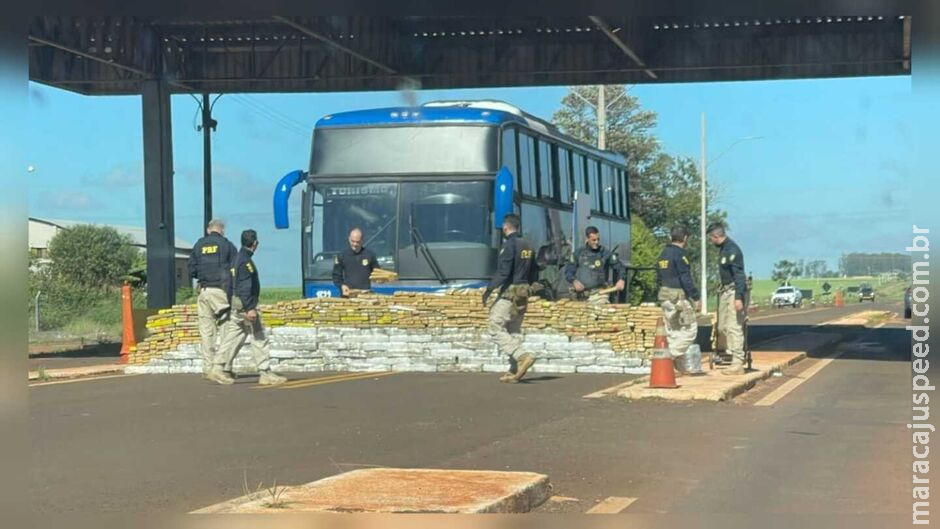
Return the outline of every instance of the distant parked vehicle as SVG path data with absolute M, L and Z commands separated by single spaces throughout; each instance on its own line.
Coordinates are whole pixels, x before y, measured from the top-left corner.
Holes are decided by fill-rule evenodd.
M 869 286 L 864 286 L 859 290 L 858 297 L 860 303 L 866 300 L 869 300 L 874 303 L 875 301 L 875 292 L 873 288 Z
M 800 289 L 790 286 L 784 286 L 778 288 L 773 294 L 771 298 L 771 304 L 778 308 L 787 305 L 794 307 L 798 307 L 802 305 L 802 301 L 803 297 Z
M 904 317 L 908 319 L 912 318 L 912 286 L 910 286 L 905 290 L 904 303 Z

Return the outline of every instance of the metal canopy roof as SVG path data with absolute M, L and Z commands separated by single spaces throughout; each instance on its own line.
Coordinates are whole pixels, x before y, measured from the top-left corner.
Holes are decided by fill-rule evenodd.
M 175 92 L 304 92 L 541 85 L 715 81 L 895 75 L 911 74 L 910 16 L 886 15 L 878 16 L 744 17 L 376 17 L 276 17 L 199 19 L 180 17 L 34 17 L 29 27 L 29 79 L 84 94 L 140 94 L 140 80 L 166 78 Z

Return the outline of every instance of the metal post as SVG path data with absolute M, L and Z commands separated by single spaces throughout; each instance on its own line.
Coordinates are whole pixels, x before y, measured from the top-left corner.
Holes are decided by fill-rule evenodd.
M 175 245 L 171 117 L 169 86 L 165 80 L 144 80 L 142 84 L 142 105 L 144 157 L 145 202 L 147 253 L 147 302 L 149 308 L 167 308 L 175 303 Z
M 598 93 L 597 105 L 596 109 L 597 115 L 598 137 L 597 143 L 598 149 L 602 150 L 606 149 L 606 108 L 607 108 L 604 85 L 597 85 Z
M 701 163 L 701 203 L 700 220 L 701 228 L 700 235 L 701 239 L 700 244 L 700 265 L 701 269 L 700 280 L 700 286 L 702 303 L 701 308 L 701 314 L 707 315 L 707 277 L 706 268 L 707 264 L 706 257 L 706 225 L 707 221 L 706 212 L 706 145 L 705 141 L 706 130 L 705 113 L 701 113 Z
M 211 163 L 211 132 L 214 127 L 212 123 L 210 102 L 208 93 L 202 93 L 202 126 L 204 149 L 204 221 L 203 225 L 204 229 L 208 225 L 212 218 L 212 192 Z
M 38 333 L 40 329 L 40 320 L 39 301 L 41 293 L 41 290 L 37 290 L 35 298 L 34 306 L 35 314 L 35 324 L 36 332 Z

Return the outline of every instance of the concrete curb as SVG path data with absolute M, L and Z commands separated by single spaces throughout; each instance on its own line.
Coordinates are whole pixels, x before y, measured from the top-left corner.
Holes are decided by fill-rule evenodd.
M 47 381 L 60 380 L 118 374 L 123 374 L 125 370 L 125 366 L 120 364 L 105 364 L 101 365 L 87 366 L 69 368 L 48 369 L 44 371 L 45 377 L 40 378 L 40 371 L 36 370 L 28 372 L 28 381 Z
M 283 507 L 273 508 L 265 504 L 266 500 L 255 497 L 244 496 L 193 511 L 191 514 L 271 513 L 327 512 L 362 513 L 528 513 L 549 499 L 552 493 L 552 486 L 547 475 L 528 472 L 379 468 L 347 472 L 302 485 L 286 487 L 282 497 Z
M 843 340 L 842 334 L 810 332 L 804 334 L 808 335 L 825 336 L 825 339 L 811 345 L 804 351 L 794 351 L 788 356 L 778 361 L 760 366 L 760 370 L 749 373 L 738 379 L 729 379 L 730 385 L 717 389 L 704 387 L 697 390 L 687 387 L 681 392 L 683 380 L 691 381 L 695 378 L 679 378 L 680 390 L 668 389 L 635 388 L 639 385 L 649 384 L 649 376 L 638 378 L 619 385 L 584 396 L 584 398 L 598 398 L 613 396 L 627 400 L 638 400 L 650 398 L 677 401 L 699 400 L 716 402 L 729 400 L 754 387 L 759 381 L 767 379 L 775 372 L 784 370 L 809 356 L 822 354 Z M 765 350 L 774 348 L 770 344 L 792 339 L 792 337 L 780 337 L 760 344 Z

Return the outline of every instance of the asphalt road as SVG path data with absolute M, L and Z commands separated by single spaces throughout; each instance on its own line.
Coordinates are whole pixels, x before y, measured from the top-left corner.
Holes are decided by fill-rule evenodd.
M 716 404 L 582 399 L 584 395 L 625 381 L 624 375 L 543 375 L 521 385 L 501 385 L 492 374 L 399 374 L 325 383 L 290 389 L 256 389 L 253 376 L 228 387 L 209 384 L 195 375 L 133 376 L 32 387 L 30 394 L 30 433 L 33 445 L 31 488 L 36 513 L 183 513 L 243 494 L 244 483 L 301 484 L 353 469 L 375 466 L 536 471 L 550 475 L 557 495 L 573 499 L 543 504 L 539 512 L 583 512 L 610 496 L 635 498 L 627 513 L 909 513 L 910 471 L 908 363 L 909 335 L 899 321 L 880 329 L 845 328 L 841 356 L 772 407 L 753 406 L 758 399 L 819 360 L 810 358 L 733 402 Z M 753 334 L 784 335 L 858 310 L 853 308 L 788 313 L 754 322 Z

